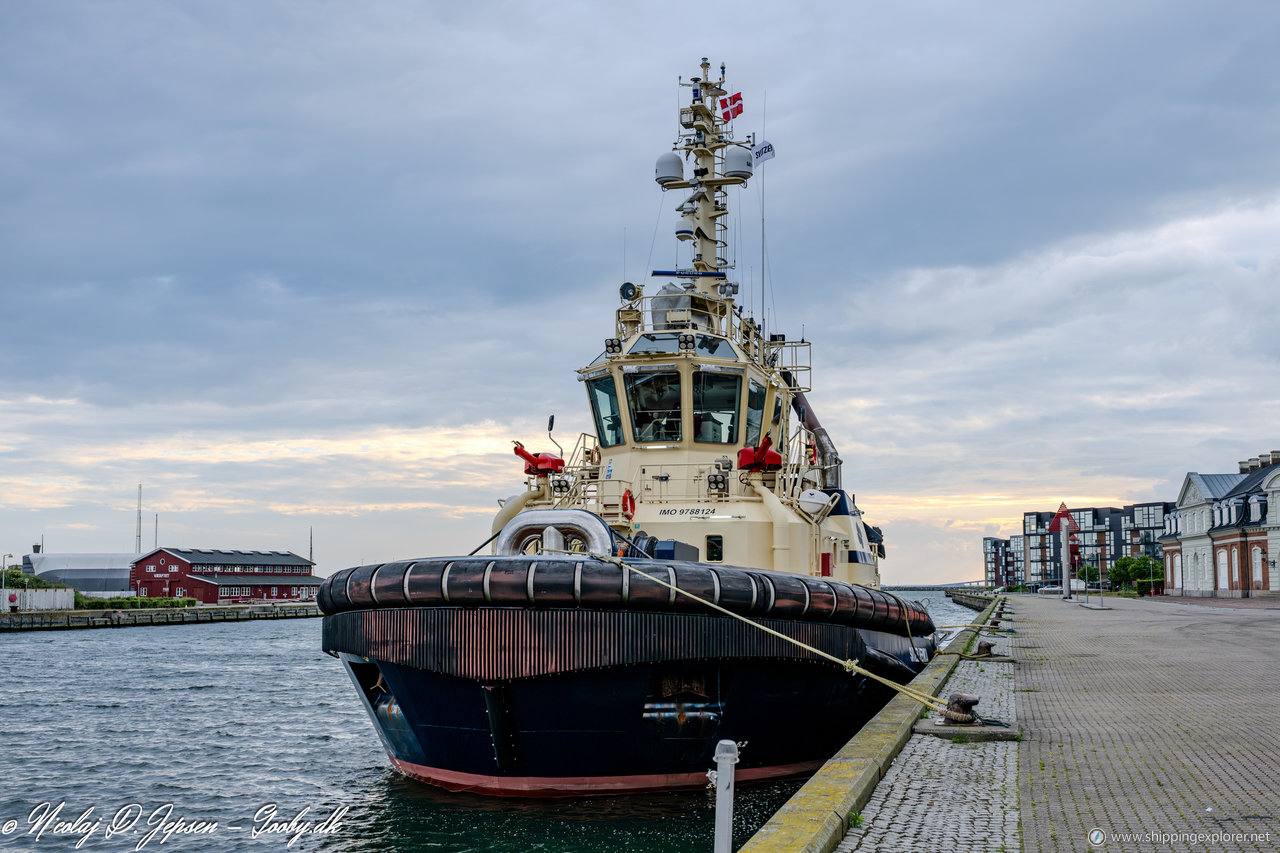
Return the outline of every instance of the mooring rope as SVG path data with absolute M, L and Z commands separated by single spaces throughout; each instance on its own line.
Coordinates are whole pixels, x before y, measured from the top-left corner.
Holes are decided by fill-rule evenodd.
M 912 659 L 922 663 L 927 663 L 927 660 L 918 658 L 911 631 L 910 620 L 907 615 L 909 610 L 905 601 L 894 593 L 888 590 L 880 589 L 881 592 L 890 596 L 898 602 L 903 612 L 903 620 L 906 628 L 909 644 L 912 654 Z
M 501 529 L 500 529 L 474 549 L 468 556 L 473 556 L 483 548 L 495 540 L 502 533 Z
M 864 675 L 916 701 L 940 711 L 947 711 L 947 704 L 931 695 L 883 677 L 860 666 L 857 660 L 844 660 L 731 611 L 719 605 L 632 566 L 615 557 L 591 553 L 592 557 L 615 565 L 625 570 L 633 572 L 675 592 L 684 595 L 709 607 L 839 665 L 848 672 Z M 564 551 L 547 551 L 551 553 L 571 553 L 576 557 L 584 554 Z

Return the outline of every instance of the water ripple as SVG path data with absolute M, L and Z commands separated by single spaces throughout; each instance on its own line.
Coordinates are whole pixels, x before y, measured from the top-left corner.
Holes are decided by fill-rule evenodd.
M 74 850 L 75 837 L 46 835 L 38 841 L 26 835 L 28 814 L 41 803 L 65 803 L 61 818 L 71 821 L 89 807 L 105 822 L 118 808 L 135 802 L 148 812 L 172 802 L 174 817 L 220 822 L 215 835 L 173 835 L 163 846 L 153 841 L 144 850 L 203 851 L 286 850 L 287 838 L 277 834 L 250 839 L 255 811 L 272 802 L 286 819 L 309 807 L 313 821 L 347 806 L 341 830 L 329 836 L 306 836 L 287 849 L 373 853 L 412 851 L 524 853 L 637 853 L 710 849 L 715 800 L 707 791 L 563 801 L 504 800 L 444 792 L 406 779 L 393 772 L 341 666 L 319 651 L 319 619 L 131 628 L 112 631 L 62 631 L 3 635 L 0 656 L 0 822 L 15 820 L 19 827 L 0 837 L 0 850 Z M 735 813 L 735 842 L 741 845 L 798 786 L 797 781 L 740 787 Z M 88 851 L 133 851 L 143 833 L 105 838 L 99 830 L 78 849 Z
M 77 836 L 47 834 L 37 841 L 25 834 L 28 816 L 40 803 L 65 804 L 60 818 L 72 821 L 88 808 L 105 823 L 118 808 L 137 802 L 147 813 L 172 802 L 174 817 L 220 822 L 215 835 L 173 835 L 161 849 L 208 851 L 286 849 L 287 838 L 277 835 L 249 838 L 254 813 L 270 802 L 285 819 L 308 807 L 315 820 L 343 805 L 349 809 L 339 833 L 304 837 L 289 849 L 336 851 L 604 851 L 651 851 L 707 848 L 711 831 L 712 803 L 704 792 L 600 800 L 524 802 L 450 794 L 407 780 L 393 772 L 341 666 L 319 651 L 318 619 L 127 629 L 112 632 L 74 631 L 6 635 L 0 660 L 0 719 L 22 723 L 0 727 L 0 823 L 17 820 L 18 828 L 0 836 L 0 850 L 73 850 Z M 796 784 L 745 789 L 738 808 L 741 815 L 776 809 Z M 79 849 L 89 851 L 132 851 L 143 832 L 105 839 L 100 828 Z M 742 821 L 740 842 L 755 828 Z

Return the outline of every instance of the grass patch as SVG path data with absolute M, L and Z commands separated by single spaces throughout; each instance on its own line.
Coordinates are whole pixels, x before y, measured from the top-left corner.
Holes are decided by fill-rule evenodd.
M 104 599 L 86 597 L 77 591 L 75 597 L 75 608 L 82 610 L 115 610 L 195 607 L 198 602 L 193 598 L 133 597 L 134 596 Z

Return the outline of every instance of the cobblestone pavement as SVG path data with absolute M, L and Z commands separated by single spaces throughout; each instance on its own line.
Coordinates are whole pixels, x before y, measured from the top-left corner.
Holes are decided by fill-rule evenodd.
M 1217 608 L 1260 610 L 1273 610 L 1280 611 L 1280 597 L 1274 596 L 1256 596 L 1248 598 L 1222 598 L 1191 596 L 1166 596 L 1154 596 L 1151 601 L 1159 603 Z M 1108 595 L 1107 602 L 1111 601 Z
M 1019 788 L 1024 851 L 1105 850 L 1276 851 L 1280 843 L 1280 611 L 1169 605 L 1166 601 L 1108 599 L 1109 610 L 1095 611 L 1056 599 L 1012 595 L 1009 606 L 1016 612 L 1016 702 L 1023 741 L 1018 744 Z
M 844 853 L 855 851 L 1018 851 L 1017 742 L 955 743 L 932 736 L 915 735 L 908 742 L 862 812 L 863 824 L 852 829 L 835 850 Z M 1015 714 L 1013 663 L 961 661 L 942 691 L 943 697 L 954 691 L 982 696 L 977 709 L 981 715 L 1013 724 Z M 1010 648 L 1009 639 L 996 640 L 995 653 L 1004 655 Z

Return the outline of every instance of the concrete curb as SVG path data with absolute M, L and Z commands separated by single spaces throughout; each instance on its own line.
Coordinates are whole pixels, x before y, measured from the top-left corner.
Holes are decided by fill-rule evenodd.
M 829 853 L 843 840 L 849 829 L 849 818 L 863 808 L 895 758 L 911 737 L 921 709 L 920 703 L 898 694 L 834 756 L 740 849 L 739 853 L 764 853 L 768 851 L 802 851 L 806 853 Z M 960 660 L 959 655 L 943 655 L 935 657 L 909 684 L 915 689 L 936 696 Z M 980 629 L 970 628 L 962 631 L 946 646 L 948 651 L 965 651 Z M 987 622 L 999 599 L 995 598 L 974 622 L 981 624 Z
M 996 598 L 990 594 L 984 593 L 969 593 L 952 591 L 948 598 L 958 604 L 980 611 Z
M 939 722 L 934 717 L 916 723 L 913 728 L 914 734 L 931 736 L 946 740 L 968 743 L 1019 741 L 1022 735 L 1019 729 L 1009 726 L 981 725 L 970 724 L 963 726 L 949 725 Z

